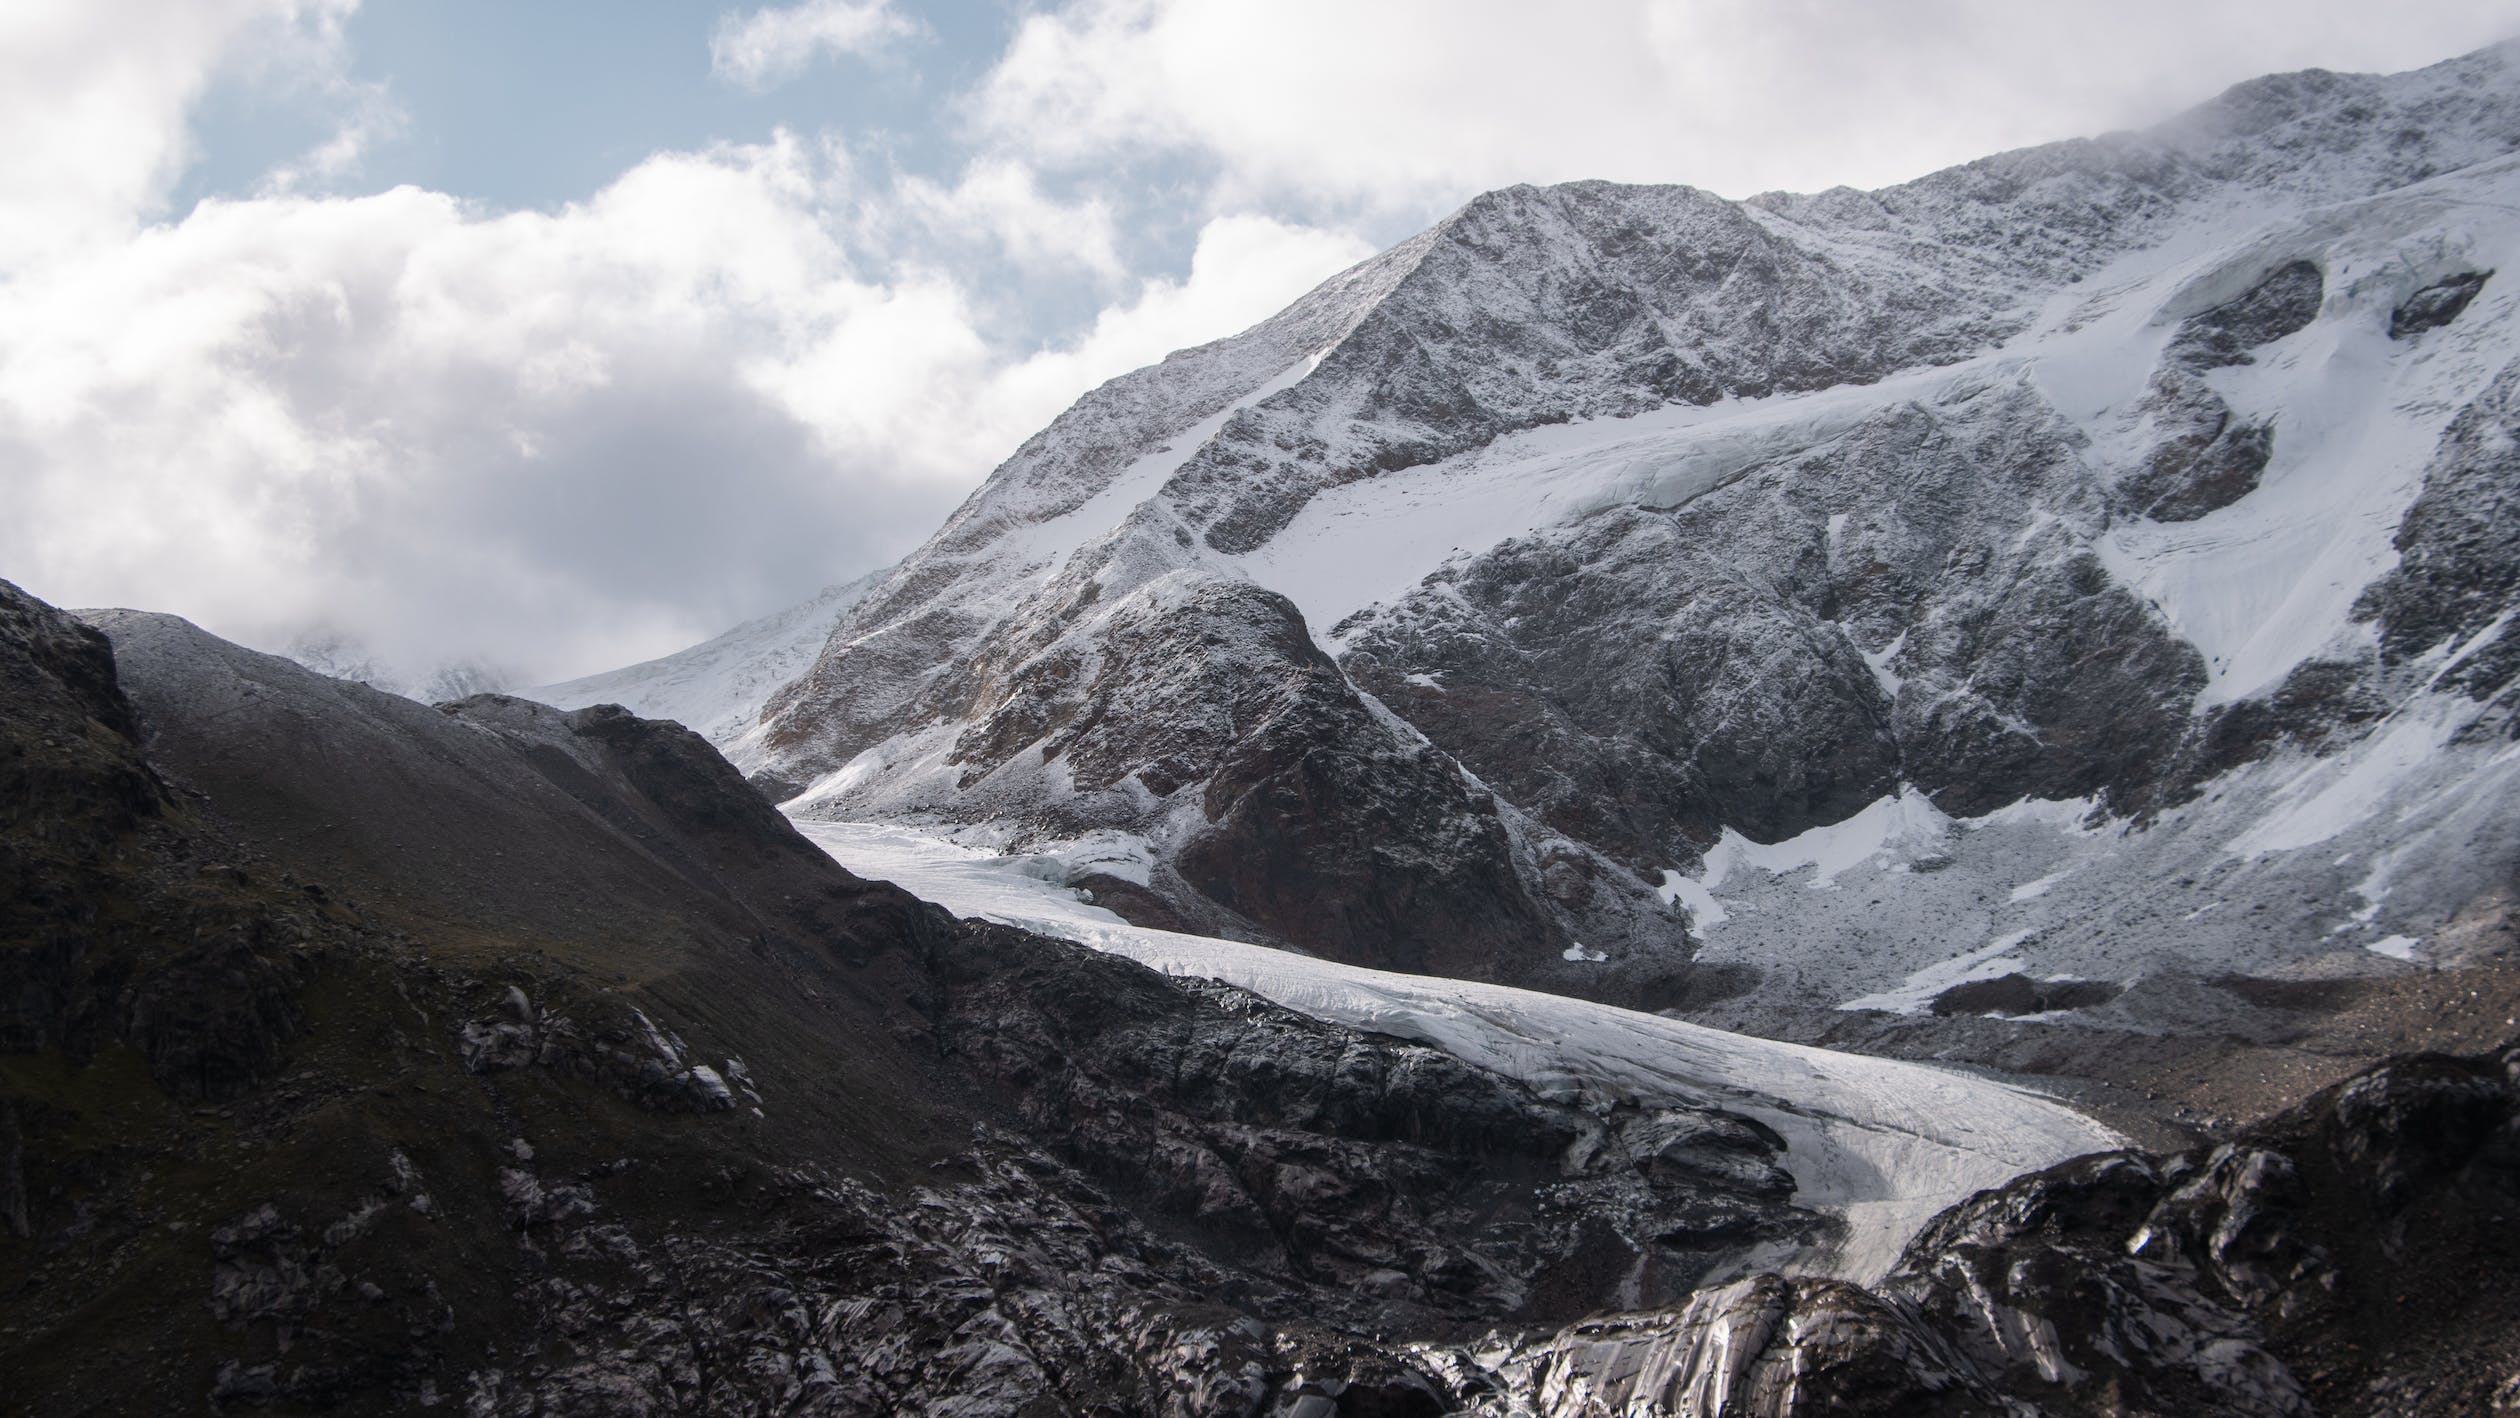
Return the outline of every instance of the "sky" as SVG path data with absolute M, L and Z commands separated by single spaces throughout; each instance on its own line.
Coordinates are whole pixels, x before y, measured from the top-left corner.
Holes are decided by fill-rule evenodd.
M 1724 194 L 1886 184 L 2009 147 L 2152 122 L 2264 71 L 2413 68 L 2520 33 L 2520 0 L 1564 0 L 823 0 L 767 5 L 671 0 L 12 0 L 0 9 L 0 575 L 57 604 L 166 609 L 263 648 L 338 636 L 416 677 L 452 660 L 480 662 L 527 686 L 662 654 L 905 555 L 1020 441 L 1101 380 L 1241 328 L 1491 186 L 1588 178 L 1688 183 Z

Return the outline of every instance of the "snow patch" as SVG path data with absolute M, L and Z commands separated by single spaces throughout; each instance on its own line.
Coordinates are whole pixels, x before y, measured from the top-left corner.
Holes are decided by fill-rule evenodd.
M 1986 946 L 1911 974 L 1896 988 L 1846 1001 L 1836 1007 L 1841 1010 L 1874 1010 L 1913 1015 L 1924 1013 L 1934 998 L 1957 985 L 2002 977 L 2019 971 L 2024 963 L 2011 954 L 2036 933 L 2031 930 L 2021 930 L 2002 935 Z
M 2372 953 L 2404 962 L 2419 963 L 2425 958 L 2419 953 L 2420 940 L 2405 935 L 2393 934 L 2366 944 L 2364 948 Z
M 1834 890 L 1838 877 L 1867 864 L 1887 866 L 1900 858 L 1932 855 L 1949 836 L 1954 823 L 1923 794 L 1903 785 L 1894 793 L 1877 800 L 1842 821 L 1813 828 L 1773 844 L 1758 844 L 1727 827 L 1716 847 L 1708 851 L 1702 884 L 1711 891 L 1737 867 L 1755 868 L 1776 876 L 1787 876 L 1808 868 L 1813 874 L 1807 885 L 1814 890 Z
M 2014 904 L 2037 899 L 2045 895 L 2057 884 L 2073 873 L 2070 868 L 2022 884 L 2013 888 L 2009 898 Z
M 1873 384 L 1696 405 L 1674 405 L 1637 415 L 1573 420 L 1510 434 L 1483 448 L 1424 466 L 1379 474 L 1318 493 L 1269 543 L 1230 561 L 1253 580 L 1292 599 L 1326 647 L 1337 650 L 1327 631 L 1356 612 L 1400 597 L 1455 557 L 1475 555 L 1513 538 L 1619 506 L 1679 507 L 1763 465 L 1835 438 L 1902 397 L 1930 400 L 1986 363 L 1982 360 L 1902 373 Z
M 1878 652 L 1859 652 L 1886 697 L 1895 701 L 1905 681 L 1891 669 L 1891 665 L 1904 646 L 1908 634 L 1904 630 Z
M 2244 365 L 2214 370 L 2205 379 L 2241 419 L 2273 424 L 2273 453 L 2258 490 L 2196 521 L 2166 524 L 2133 517 L 2114 523 L 2097 547 L 2112 576 L 2147 596 L 2208 661 L 2207 704 L 2226 703 L 2264 692 L 2306 659 L 2353 649 L 2368 633 L 2349 619 L 2360 590 L 2396 565 L 2395 532 L 2438 445 L 2443 412 L 2476 398 L 2507 357 L 2499 343 L 2424 351 L 2418 358 L 2387 335 L 2387 312 L 2414 271 L 2439 265 L 2449 251 L 2467 270 L 2506 267 L 2520 257 L 2520 232 L 2509 219 L 2510 163 L 2494 162 L 2376 198 L 2270 219 L 2253 235 L 2246 225 L 2204 228 L 2209 252 L 2178 242 L 2119 263 L 2143 289 L 2132 303 L 2159 312 L 2155 340 L 2109 322 L 2039 347 L 2038 377 L 2093 440 L 2093 456 L 2109 467 L 2133 467 L 2145 457 L 2150 436 L 2138 410 L 2159 339 L 2209 294 L 2256 279 L 2280 257 L 2309 256 L 2325 268 L 2329 297 L 2319 319 Z
M 1702 932 L 1727 920 L 1729 913 L 1704 882 L 1684 876 L 1674 870 L 1664 869 L 1657 894 L 1665 905 L 1680 904 L 1686 909 L 1692 928 Z
M 2482 711 L 2483 706 L 2459 696 L 2426 695 L 2403 706 L 2378 729 L 2343 754 L 2310 762 L 2277 791 L 2275 809 L 2228 844 L 2228 852 L 2249 859 L 2326 842 L 2376 814 L 2405 783 L 2431 764 L 2445 746 Z

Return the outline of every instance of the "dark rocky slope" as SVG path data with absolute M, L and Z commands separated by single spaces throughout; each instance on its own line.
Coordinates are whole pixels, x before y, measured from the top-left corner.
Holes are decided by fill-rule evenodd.
M 1914 1239 L 1898 1269 L 1875 1290 L 1762 1276 L 1700 1295 L 1680 1311 L 1591 1322 L 1515 1350 L 1498 1364 L 1513 1400 L 1554 1418 L 1634 1413 L 2231 1414 L 2481 1414 L 2520 1405 L 2520 1262 L 2509 1220 L 2520 1206 L 2520 1047 L 2482 1056 L 2417 1055 L 2352 1078 L 2220 1144 L 2171 1155 L 2101 1154 L 2031 1175 L 1949 1210 Z
M 0 723 L 10 735 L 8 1051 L 0 1056 L 0 1353 L 11 1409 L 60 1413 L 154 1409 L 543 1412 L 1225 1411 L 1329 1365 L 1419 1389 L 1431 1382 L 1359 1337 L 1397 1325 L 1430 1335 L 1672 1296 L 1761 1240 L 1791 1245 L 1832 1224 L 1793 1206 L 1773 1135 L 1720 1112 L 1578 1113 L 1429 1049 L 1315 1024 L 1232 990 L 1183 984 L 1077 947 L 970 924 L 837 869 L 689 731 L 602 708 L 566 713 L 495 696 L 430 708 L 317 676 L 158 616 L 99 614 L 114 639 L 0 586 Z

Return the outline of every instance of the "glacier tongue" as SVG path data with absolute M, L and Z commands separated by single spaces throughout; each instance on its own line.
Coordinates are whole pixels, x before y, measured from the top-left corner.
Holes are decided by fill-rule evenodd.
M 959 914 L 993 919 L 1130 957 L 1166 973 L 1222 980 L 1318 1018 L 1432 1045 L 1524 1081 L 1545 1095 L 1605 1108 L 1621 1102 L 1712 1105 L 1747 1113 L 1784 1135 L 1798 1203 L 1844 1217 L 1848 1230 L 1835 1245 L 1802 1257 L 1758 1257 L 1761 1264 L 1867 1282 L 1886 1273 L 1918 1226 L 1947 1206 L 2018 1175 L 2081 1154 L 2125 1145 L 2112 1131 L 2060 1103 L 2029 1091 L 1951 1070 L 1737 1035 L 1639 1011 L 1501 986 L 1365 969 L 1239 942 L 1138 927 L 1081 900 L 1035 858 L 994 856 L 910 826 L 798 820 L 798 828 L 855 874 L 898 884 Z

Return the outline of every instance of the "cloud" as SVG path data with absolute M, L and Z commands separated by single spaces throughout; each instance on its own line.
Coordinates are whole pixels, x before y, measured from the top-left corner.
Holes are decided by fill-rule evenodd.
M 1187 279 L 1148 281 L 1131 304 L 1104 308 L 1088 331 L 1071 346 L 1041 352 L 1000 372 L 993 381 L 1004 407 L 1039 412 L 1015 436 L 1027 436 L 1071 402 L 1075 392 L 1161 359 L 1165 354 L 1256 325 L 1329 276 L 1373 255 L 1373 246 L 1351 233 L 1290 224 L 1262 215 L 1238 214 L 1214 217 L 1201 228 Z
M 355 78 L 345 28 L 357 0 L 339 0 L 279 26 L 269 26 L 239 46 L 238 78 L 331 116 L 334 132 L 294 159 L 280 164 L 265 174 L 259 187 L 269 194 L 333 189 L 359 174 L 369 153 L 381 144 L 404 136 L 410 120 L 385 82 Z
M 1574 6 L 1534 6 L 1515 0 L 1081 0 L 1026 19 L 973 100 L 974 125 L 985 141 L 1042 165 L 1088 168 L 1170 152 L 1212 163 L 1219 199 L 1424 211 L 1509 182 L 1590 178 L 1691 183 L 1725 193 L 1889 183 L 1996 150 L 2144 121 L 2261 72 L 2311 65 L 2395 69 L 2432 61 L 2504 37 L 2520 20 L 2505 0 L 2411 0 L 2382 8 L 2354 0 L 2066 0 L 1916 0 L 1848 6 L 1835 0 L 1593 0 Z
M 14 0 L 0 9 L 0 191 L 0 271 L 41 256 L 128 235 L 138 220 L 156 210 L 189 156 L 188 112 L 222 69 L 251 51 L 305 53 L 322 47 L 357 0 L 192 0 L 173 7 L 142 0 Z
M 903 179 L 881 208 L 869 213 L 872 223 L 893 228 L 877 237 L 890 245 L 918 244 L 928 249 L 973 254 L 973 247 L 988 247 L 1022 270 L 1040 272 L 1080 271 L 1109 279 L 1124 274 L 1112 205 L 1098 197 L 1064 204 L 1042 192 L 1036 173 L 1024 163 L 986 156 L 972 163 L 951 187 L 914 175 Z
M 712 70 L 716 75 L 751 88 L 768 88 L 793 78 L 823 56 L 867 54 L 915 32 L 915 25 L 892 10 L 889 0 L 805 0 L 797 5 L 761 8 L 739 17 L 731 11 L 721 15 L 711 37 Z
M 887 194 L 863 189 L 829 150 L 784 134 L 769 142 L 650 157 L 590 200 L 547 213 L 488 213 L 413 187 L 357 198 L 277 195 L 219 202 L 0 284 L 0 572 L 55 600 L 171 608 L 250 643 L 278 646 L 317 626 L 347 631 L 405 667 L 479 657 L 545 680 L 658 654 L 901 554 L 933 528 L 987 468 L 1092 383 L 1262 316 L 1366 252 L 1357 240 L 1247 216 L 1210 222 L 1187 278 L 1138 283 L 1079 339 L 1027 353 L 994 346 L 957 282 L 931 269 L 872 267 L 843 240 Z
M 757 362 L 747 375 L 838 456 L 852 449 L 888 448 L 941 484 L 960 488 L 1096 384 L 1160 359 L 1174 350 L 1225 336 L 1263 320 L 1326 278 L 1371 255 L 1373 248 L 1357 236 L 1244 214 L 1212 218 L 1201 230 L 1187 277 L 1147 279 L 1128 301 L 1104 307 L 1079 338 L 1013 358 L 992 355 L 977 333 L 958 290 L 931 280 L 896 287 L 891 301 L 783 360 Z M 896 355 L 905 341 L 930 340 L 931 358 L 907 362 Z

